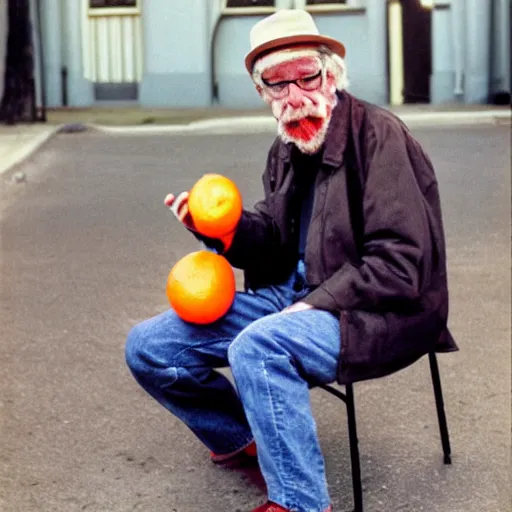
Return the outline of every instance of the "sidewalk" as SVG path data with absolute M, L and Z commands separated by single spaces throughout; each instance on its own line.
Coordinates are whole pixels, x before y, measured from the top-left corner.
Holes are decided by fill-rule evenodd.
M 69 108 L 49 109 L 47 115 L 49 124 L 81 123 L 108 126 L 184 125 L 199 121 L 218 119 L 270 116 L 271 112 L 269 108 L 253 109 L 234 109 L 218 107 L 179 109 L 155 109 L 133 106 L 81 108 Z M 506 111 L 508 107 L 487 105 L 473 105 L 451 104 L 439 105 L 421 104 L 396 106 L 387 106 L 388 109 L 400 116 L 416 116 L 455 113 L 473 114 L 478 112 L 495 113 Z
M 61 128 L 57 125 L 31 124 L 20 124 L 12 126 L 7 126 L 0 123 L 0 176 L 7 171 L 27 158 L 36 151 L 53 135 Z
M 211 134 L 228 133 L 250 133 L 272 131 L 275 127 L 275 121 L 270 114 L 269 109 L 229 109 L 217 107 L 186 109 L 148 109 L 130 106 L 98 107 L 82 109 L 72 108 L 49 109 L 47 113 L 48 122 L 44 124 L 20 124 L 12 126 L 0 125 L 0 175 L 17 165 L 36 151 L 50 138 L 60 131 L 82 131 L 88 129 L 94 129 L 110 133 L 122 134 L 181 133 Z M 408 125 L 429 125 L 510 122 L 510 108 L 485 105 L 467 105 L 453 104 L 435 106 L 427 105 L 405 105 L 387 108 L 399 116 Z

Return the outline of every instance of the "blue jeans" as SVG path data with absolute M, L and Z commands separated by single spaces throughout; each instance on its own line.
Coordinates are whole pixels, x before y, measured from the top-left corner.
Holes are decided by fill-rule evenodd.
M 269 499 L 291 510 L 303 512 L 322 512 L 330 503 L 325 475 L 325 470 L 310 402 L 309 390 L 311 383 L 329 383 L 335 380 L 340 344 L 339 319 L 329 312 L 314 309 L 292 313 L 280 313 L 284 308 L 298 301 L 308 293 L 303 262 L 297 268 L 285 283 L 255 291 L 237 292 L 233 305 L 222 319 L 212 324 L 201 326 L 184 322 L 171 310 L 136 325 L 129 333 L 126 348 L 127 363 L 139 384 L 165 408 L 184 422 L 209 449 L 217 454 L 231 453 L 255 440 L 258 452 L 258 461 L 267 486 Z M 213 369 L 230 365 L 236 385 L 236 391 L 227 378 Z

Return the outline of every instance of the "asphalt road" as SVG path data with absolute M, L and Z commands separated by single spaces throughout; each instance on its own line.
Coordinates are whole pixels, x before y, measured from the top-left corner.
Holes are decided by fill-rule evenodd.
M 162 203 L 166 192 L 186 190 L 205 172 L 221 172 L 237 181 L 247 206 L 261 196 L 260 177 L 272 136 L 112 136 L 84 133 L 57 136 L 21 168 L 27 181 L 15 184 L 13 174 L 2 176 L 1 217 L 0 464 L 0 511 L 5 512 L 123 512 L 127 511 L 174 512 L 247 511 L 264 500 L 262 481 L 256 472 L 223 470 L 208 463 L 208 453 L 179 421 L 167 413 L 138 387 L 124 364 L 124 338 L 132 325 L 167 308 L 164 286 L 168 271 L 177 259 L 198 247 L 194 239 L 176 223 Z M 414 130 L 434 161 L 440 183 L 447 239 L 451 302 L 450 325 L 462 351 L 439 357 L 446 408 L 454 453 L 452 466 L 443 466 L 427 360 L 423 360 L 394 376 L 355 385 L 366 511 L 507 512 L 510 507 L 510 126 L 451 127 Z M 317 389 L 311 393 L 336 512 L 352 510 L 351 482 L 345 414 L 341 403 Z

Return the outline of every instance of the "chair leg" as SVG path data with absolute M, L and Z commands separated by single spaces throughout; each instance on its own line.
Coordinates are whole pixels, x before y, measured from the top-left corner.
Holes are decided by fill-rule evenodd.
M 441 440 L 444 456 L 444 464 L 451 464 L 451 452 L 449 435 L 444 407 L 444 405 L 439 370 L 435 352 L 429 353 L 429 358 L 432 380 L 434 391 L 437 412 L 440 432 Z
M 360 458 L 359 454 L 356 421 L 353 386 L 353 384 L 346 384 L 346 400 L 348 427 L 351 460 L 353 487 L 354 512 L 363 512 L 363 497 L 361 479 Z

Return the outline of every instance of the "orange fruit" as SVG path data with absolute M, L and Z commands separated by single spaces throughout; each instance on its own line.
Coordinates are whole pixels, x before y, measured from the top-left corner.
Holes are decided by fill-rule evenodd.
M 169 274 L 166 286 L 166 293 L 171 306 L 180 318 L 188 322 L 199 324 L 206 324 L 211 323 L 220 318 L 228 311 L 234 299 L 236 289 L 234 272 L 226 258 L 210 251 L 202 250 L 187 254 L 175 264 Z
M 196 229 L 202 234 L 212 238 L 219 238 L 234 231 L 242 213 L 242 200 L 241 195 L 235 183 L 225 176 L 211 173 L 205 175 L 196 182 L 190 191 L 188 199 L 188 208 Z

